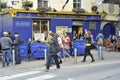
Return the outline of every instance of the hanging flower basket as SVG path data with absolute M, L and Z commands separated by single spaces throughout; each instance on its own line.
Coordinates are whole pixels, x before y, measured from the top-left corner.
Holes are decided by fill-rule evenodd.
M 32 7 L 33 7 L 33 2 L 31 1 L 24 1 L 23 3 L 23 7 L 26 9 L 28 9 Z
M 78 13 L 85 13 L 85 9 L 81 8 L 73 8 L 72 11 Z
M 44 14 L 50 10 L 43 7 L 40 8 L 38 8 L 38 10 L 40 14 Z
M 91 10 L 94 12 L 96 12 L 98 8 L 97 6 L 92 6 Z

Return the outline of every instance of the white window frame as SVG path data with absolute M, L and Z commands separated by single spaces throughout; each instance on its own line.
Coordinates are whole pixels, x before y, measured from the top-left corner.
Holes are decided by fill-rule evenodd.
M 75 0 L 77 1 L 75 3 L 74 0 L 73 1 L 73 8 L 79 8 L 83 7 L 82 4 L 83 0 L 81 0 L 79 3 L 79 0 Z M 74 4 L 76 4 L 76 7 L 74 7 Z M 78 6 L 79 5 L 81 6 Z
M 47 1 L 48 3 L 48 0 L 41 0 L 42 4 L 41 2 L 41 7 L 45 7 L 46 9 L 49 5 L 47 2 L 47 6 L 44 6 L 44 2 Z M 40 7 L 38 2 L 38 9 Z M 39 2 L 40 0 L 37 1 Z

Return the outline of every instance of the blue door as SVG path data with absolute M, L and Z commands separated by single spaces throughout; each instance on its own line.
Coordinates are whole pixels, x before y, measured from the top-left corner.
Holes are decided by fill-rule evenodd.
M 115 35 L 115 28 L 113 24 L 109 23 L 105 25 L 103 29 L 103 33 L 106 39 L 107 37 L 108 39 L 109 35 Z

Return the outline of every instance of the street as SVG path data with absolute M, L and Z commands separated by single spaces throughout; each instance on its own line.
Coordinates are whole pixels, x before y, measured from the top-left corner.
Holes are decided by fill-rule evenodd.
M 74 59 L 70 60 L 67 58 L 63 59 L 63 63 L 61 65 L 61 69 L 56 69 L 56 66 L 54 65 L 51 67 L 49 72 L 45 72 L 45 64 L 44 60 L 23 61 L 22 64 L 13 66 L 12 65 L 8 67 L 4 68 L 0 67 L 0 80 L 119 80 L 120 78 L 120 53 L 118 52 L 105 52 L 105 59 L 103 60 L 98 60 L 97 53 L 97 51 L 96 50 L 92 51 L 92 52 L 94 56 L 96 61 L 92 63 L 90 58 L 88 57 L 87 56 L 87 61 L 85 63 L 81 63 L 82 59 L 83 56 L 79 56 L 77 57 L 77 61 L 75 64 Z
M 107 62 L 95 63 L 90 63 L 88 66 L 87 64 L 83 65 L 79 65 L 68 67 L 64 67 L 60 69 L 55 69 L 55 67 L 52 67 L 49 72 L 45 72 L 44 69 L 39 68 L 28 70 L 26 70 L 15 72 L 11 74 L 4 76 L 0 77 L 1 80 L 119 80 L 120 76 L 120 62 L 118 61 L 114 62 L 110 62 L 106 63 Z

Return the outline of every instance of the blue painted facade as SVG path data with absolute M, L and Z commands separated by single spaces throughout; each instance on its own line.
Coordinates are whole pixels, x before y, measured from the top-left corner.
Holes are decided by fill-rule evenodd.
M 50 30 L 54 32 L 56 32 L 56 26 L 69 26 L 67 27 L 72 28 L 72 20 L 70 19 L 51 19 L 50 22 Z M 68 33 L 68 34 L 72 39 L 72 33 Z
M 32 18 L 13 18 L 13 32 L 18 32 L 21 37 L 26 41 L 30 38 L 31 38 L 32 34 Z
M 96 29 L 90 29 L 90 30 L 92 34 L 94 39 L 95 39 L 97 34 L 99 33 L 101 24 L 101 20 L 95 20 L 96 24 Z M 90 20 L 84 20 L 83 23 L 83 27 L 82 25 L 84 31 L 85 28 L 86 29 L 88 29 L 89 31 L 90 25 Z
M 9 31 L 13 34 L 14 32 L 18 32 L 19 34 L 22 38 L 23 39 L 26 41 L 28 41 L 28 38 L 32 37 L 32 21 L 35 20 L 49 20 L 49 29 L 54 32 L 56 32 L 56 26 L 69 26 L 67 27 L 72 28 L 73 24 L 72 26 L 74 20 L 82 21 L 83 22 L 82 25 L 83 30 L 85 29 L 89 29 L 90 25 L 90 21 L 95 21 L 96 23 L 96 28 L 95 30 L 91 30 L 92 33 L 94 37 L 95 38 L 98 33 L 100 29 L 101 24 L 100 15 L 96 16 L 98 15 L 84 15 L 86 16 L 81 15 L 77 15 L 77 18 L 76 16 L 75 18 L 76 15 L 72 16 L 74 15 L 71 16 L 67 15 L 62 15 L 62 17 L 61 19 L 61 15 L 56 14 L 58 15 L 54 16 L 56 15 L 52 15 L 52 17 L 47 17 L 49 16 L 43 17 L 38 16 L 38 14 L 34 13 L 23 13 L 25 12 L 21 13 L 20 12 L 15 15 L 18 17 L 11 17 L 9 13 L 0 15 L 1 19 L 0 20 L 0 37 L 1 37 L 3 32 L 5 31 Z M 69 34 L 72 39 L 72 32 L 69 33 Z

